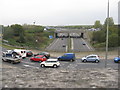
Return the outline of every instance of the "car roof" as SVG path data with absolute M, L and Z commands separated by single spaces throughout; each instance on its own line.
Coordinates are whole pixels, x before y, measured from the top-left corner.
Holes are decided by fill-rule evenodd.
M 36 55 L 38 56 L 34 56 L 37 57 L 43 57 L 45 55 Z
M 75 54 L 73 53 L 64 53 L 67 54 Z
M 89 54 L 91 55 L 87 55 L 90 56 L 99 56 L 95 54 Z
M 49 59 L 46 61 L 58 61 L 58 59 Z

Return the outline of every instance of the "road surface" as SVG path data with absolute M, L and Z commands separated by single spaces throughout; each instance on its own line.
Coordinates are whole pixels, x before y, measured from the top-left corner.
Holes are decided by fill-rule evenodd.
M 65 50 L 69 48 L 65 47 L 62 46 L 64 45 L 68 46 L 70 44 L 71 47 L 70 46 L 69 51 L 79 52 L 84 51 L 93 51 L 94 50 L 90 45 L 90 44 L 83 39 L 84 38 L 56 38 L 46 49 L 48 51 L 56 51 L 60 52 L 58 51 L 65 52 L 67 51 Z M 71 40 L 71 44 L 69 41 L 69 39 Z M 83 45 L 84 44 L 86 45 Z
M 75 59 L 77 60 L 73 62 L 67 61 L 60 61 L 61 66 L 59 68 L 73 69 L 73 70 L 76 69 L 86 69 L 89 68 L 87 69 L 92 68 L 105 68 L 105 60 L 100 60 L 100 62 L 99 63 L 89 62 L 83 63 L 85 62 L 81 62 L 81 59 Z M 13 64 L 6 62 L 1 63 L 4 64 L 15 67 L 20 67 L 20 68 L 24 67 L 28 68 L 26 67 L 33 68 L 37 68 L 41 69 L 40 64 L 40 62 L 32 62 L 30 61 L 30 57 L 26 57 L 28 58 L 22 60 L 21 63 L 17 64 Z M 107 68 L 119 69 L 118 68 L 119 63 L 118 65 L 118 63 L 114 63 L 114 61 L 112 60 L 107 60 Z

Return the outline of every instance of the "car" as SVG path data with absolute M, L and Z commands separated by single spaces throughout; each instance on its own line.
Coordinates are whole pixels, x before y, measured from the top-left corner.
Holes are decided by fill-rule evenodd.
M 120 57 L 115 57 L 114 60 L 115 64 L 116 63 L 120 62 Z
M 66 47 L 65 43 L 64 45 L 63 43 L 62 47 Z
M 28 50 L 18 49 L 14 49 L 13 51 L 19 54 L 19 56 L 20 54 L 22 58 L 26 58 L 26 54 L 27 56 L 26 51 Z
M 87 45 L 84 43 L 82 43 L 82 45 Z
M 40 63 L 40 66 L 43 67 L 52 67 L 56 68 L 60 66 L 60 64 L 58 60 L 56 59 L 49 59 L 45 61 Z
M 50 58 L 50 54 L 47 52 L 42 52 L 40 53 L 34 54 L 34 56 L 40 55 L 44 55 L 48 60 Z
M 38 55 L 29 59 L 31 60 L 29 61 L 37 61 L 42 62 L 47 60 L 47 58 L 43 55 Z
M 29 57 L 33 55 L 32 51 L 26 51 L 26 56 Z
M 88 61 L 92 62 L 96 62 L 96 63 L 100 62 L 100 59 L 98 55 L 92 54 L 87 56 L 86 56 L 82 58 L 82 62 L 90 62 Z
M 13 50 L 8 50 L 4 52 L 2 52 L 2 56 L 5 57 L 21 57 L 21 55 Z
M 66 53 L 63 55 L 58 57 L 59 62 L 60 61 L 64 61 L 62 60 L 67 61 L 75 61 L 75 54 L 73 53 Z

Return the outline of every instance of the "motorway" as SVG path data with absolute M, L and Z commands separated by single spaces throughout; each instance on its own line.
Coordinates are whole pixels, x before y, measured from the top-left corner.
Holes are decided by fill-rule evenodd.
M 65 39 L 59 38 L 57 39 L 56 39 L 45 49 L 48 51 L 58 51 L 65 52 L 66 51 L 66 47 L 63 47 L 63 45 L 69 46 L 68 45 L 68 38 L 63 38 Z
M 72 44 L 73 48 L 72 47 L 73 51 L 79 51 L 77 52 L 86 51 L 93 51 L 93 48 L 88 44 L 90 43 L 88 43 L 82 38 L 70 38 L 74 40 L 70 40 L 73 41 L 73 46 Z M 86 45 L 83 45 L 84 44 Z
M 87 42 L 82 38 L 63 38 L 64 39 L 60 38 L 56 38 L 46 49 L 48 51 L 56 51 L 60 52 L 58 51 L 65 52 L 66 51 L 66 47 L 63 47 L 63 44 L 67 45 L 67 47 L 69 42 L 67 41 L 70 39 L 71 41 L 70 45 L 71 43 L 71 47 L 69 51 L 79 52 L 84 51 L 93 51 L 93 49 L 88 42 Z M 83 45 L 84 44 L 86 45 Z

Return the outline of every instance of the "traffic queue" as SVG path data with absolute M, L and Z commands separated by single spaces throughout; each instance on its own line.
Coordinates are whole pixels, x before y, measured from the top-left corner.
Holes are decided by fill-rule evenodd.
M 32 62 L 40 62 L 40 66 L 43 67 L 47 66 L 58 67 L 60 66 L 60 62 L 58 61 L 70 61 L 72 62 L 76 60 L 76 58 L 75 53 L 66 53 L 63 55 L 56 58 L 51 58 L 50 53 L 46 52 L 41 52 L 36 54 L 32 54 L 34 53 L 30 50 L 16 49 L 12 50 L 7 50 L 4 52 L 2 52 L 2 60 L 5 62 L 9 62 L 14 64 L 15 63 L 20 63 L 22 59 L 26 58 L 27 57 L 31 57 L 28 59 Z M 95 54 L 92 54 L 81 58 L 81 62 L 94 62 L 98 63 L 100 62 L 100 58 L 99 56 Z M 115 57 L 114 60 L 115 64 L 116 63 L 120 62 L 120 57 Z

